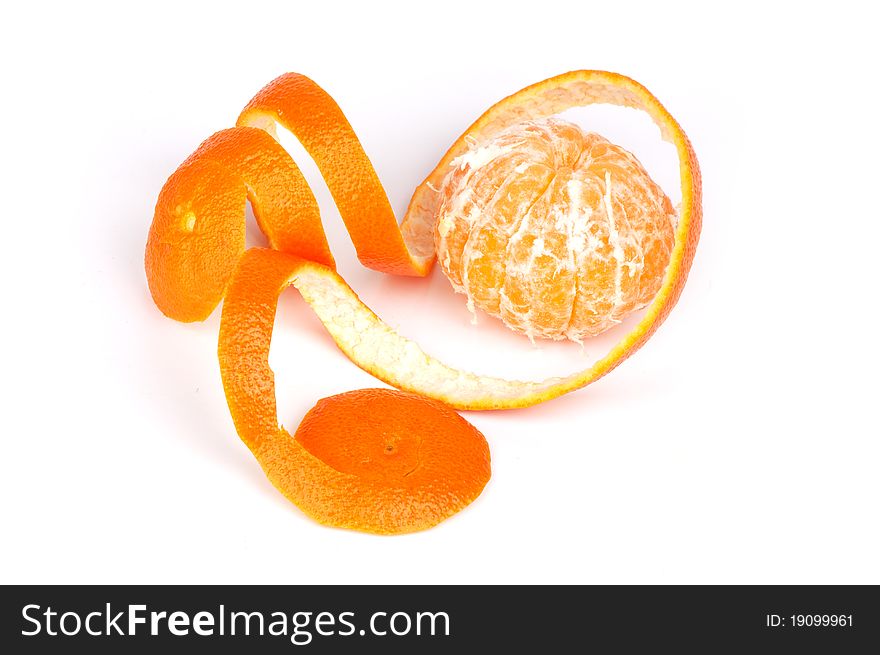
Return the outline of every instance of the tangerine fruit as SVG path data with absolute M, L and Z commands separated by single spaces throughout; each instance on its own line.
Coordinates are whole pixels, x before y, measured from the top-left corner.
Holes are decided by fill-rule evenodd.
M 607 330 L 634 311 L 647 305 L 659 290 L 673 248 L 676 213 L 669 199 L 632 154 L 595 133 L 586 133 L 577 125 L 553 117 L 519 123 L 480 143 L 471 140 L 468 150 L 454 159 L 439 191 L 440 201 L 433 235 L 440 265 L 456 291 L 467 295 L 469 308 L 478 307 L 527 336 L 579 341 Z

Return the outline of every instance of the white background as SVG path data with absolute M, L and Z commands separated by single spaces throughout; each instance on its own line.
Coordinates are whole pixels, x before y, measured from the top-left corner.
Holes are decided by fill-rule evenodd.
M 876 312 L 878 205 L 876 35 L 856 3 L 714 6 L 710 3 L 444 2 L 424 4 L 238 3 L 230 7 L 152 2 L 137 7 L 21 3 L 5 13 L 0 41 L 3 214 L 2 291 L 2 394 L 0 582 L 13 582 L 305 582 L 880 583 Z M 157 193 L 173 169 L 211 132 L 233 125 L 239 110 L 262 85 L 286 70 L 303 72 L 322 84 L 344 108 L 401 215 L 412 191 L 461 131 L 490 104 L 530 83 L 578 67 L 624 72 L 649 86 L 692 137 L 704 174 L 704 231 L 691 276 L 678 307 L 649 344 L 610 376 L 586 389 L 529 410 L 466 414 L 491 443 L 494 476 L 482 496 L 463 513 L 427 533 L 387 538 L 323 528 L 306 519 L 266 481 L 257 463 L 236 436 L 222 393 L 216 358 L 218 312 L 203 324 L 182 325 L 164 318 L 150 302 L 143 271 L 143 249 Z M 359 266 L 325 187 L 287 139 L 317 192 L 341 272 L 381 317 L 449 362 L 509 375 L 569 372 L 584 365 L 600 347 L 527 343 L 483 316 L 477 327 L 438 270 L 427 280 L 394 280 Z M 280 420 L 292 429 L 318 397 L 379 383 L 344 359 L 293 290 L 283 295 L 271 360 L 277 373 Z M 677 181 L 674 154 L 646 118 L 629 111 L 600 109 L 578 114 L 578 120 L 634 150 L 674 198 Z

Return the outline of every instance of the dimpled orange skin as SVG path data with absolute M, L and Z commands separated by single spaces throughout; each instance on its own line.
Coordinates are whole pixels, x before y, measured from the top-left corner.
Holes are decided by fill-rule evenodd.
M 253 452 L 272 484 L 305 513 L 322 524 L 380 534 L 398 534 L 426 529 L 456 513 L 478 497 L 490 477 L 490 454 L 483 434 L 446 405 L 414 394 L 388 389 L 364 389 L 322 399 L 304 418 L 293 438 L 278 422 L 274 378 L 268 358 L 279 294 L 300 271 L 318 264 L 272 250 L 255 248 L 244 254 L 224 302 L 218 352 L 223 382 L 233 420 L 240 437 Z
M 353 476 L 358 480 L 358 490 L 354 498 L 346 497 L 341 502 L 354 516 L 344 518 L 346 527 L 399 532 L 430 527 L 470 504 L 481 492 L 491 476 L 489 446 L 478 430 L 449 407 L 421 396 L 389 389 L 363 389 L 322 399 L 305 416 L 294 437 L 310 454 L 336 471 Z M 338 517 L 342 509 L 334 503 L 332 508 Z M 327 515 L 324 508 L 315 514 Z
M 315 161 L 331 193 L 362 264 L 367 267 L 389 274 L 413 276 L 425 276 L 434 261 L 433 245 L 427 240 L 405 240 L 398 226 L 397 220 L 380 180 L 352 127 L 339 106 L 328 93 L 308 77 L 294 73 L 287 73 L 269 83 L 255 95 L 240 114 L 236 125 L 259 127 L 274 135 L 276 122 L 294 134 Z
M 317 202 L 299 169 L 282 146 L 263 130 L 252 128 L 233 128 L 218 132 L 204 142 L 170 177 L 160 193 L 148 237 L 145 260 L 148 283 L 154 302 L 165 315 L 183 322 L 201 321 L 208 317 L 223 297 L 236 263 L 245 250 L 245 201 L 250 199 L 259 226 L 273 248 L 293 253 L 333 268 L 335 264 L 324 234 Z
M 516 124 L 487 142 L 477 143 L 450 163 L 450 172 L 442 185 L 434 236 L 439 263 L 456 291 L 467 295 L 470 308 L 476 305 L 515 331 L 538 337 L 579 341 L 603 332 L 649 302 L 659 289 L 674 243 L 675 212 L 668 198 L 632 154 L 595 134 L 585 134 L 578 126 L 555 118 Z

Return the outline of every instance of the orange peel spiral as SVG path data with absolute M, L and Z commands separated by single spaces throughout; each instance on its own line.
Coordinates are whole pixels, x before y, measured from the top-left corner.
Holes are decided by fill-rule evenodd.
M 607 374 L 644 344 L 666 318 L 682 292 L 698 241 L 702 217 L 700 171 L 694 151 L 682 128 L 650 92 L 629 77 L 602 71 L 574 71 L 531 85 L 490 107 L 451 147 L 434 170 L 416 190 L 400 227 L 373 167 L 341 109 L 327 93 L 304 75 L 286 73 L 262 89 L 242 111 L 236 126 L 208 138 L 171 176 L 161 191 L 147 243 L 145 264 L 151 295 L 162 313 L 181 321 L 204 320 L 225 296 L 218 349 L 224 388 L 237 431 L 261 463 L 271 482 L 306 513 L 322 523 L 380 533 L 410 532 L 436 524 L 477 498 L 489 478 L 489 454 L 482 435 L 450 409 L 501 409 L 533 405 L 585 386 Z M 362 264 L 387 274 L 424 276 L 435 260 L 433 231 L 442 183 L 452 162 L 468 149 L 468 140 L 484 141 L 519 122 L 549 117 L 570 107 L 604 102 L 646 111 L 678 152 L 682 197 L 673 250 L 658 292 L 637 324 L 605 356 L 583 372 L 537 381 L 519 381 L 479 375 L 446 366 L 383 323 L 336 272 L 314 197 L 294 161 L 274 139 L 276 122 L 291 131 L 314 159 L 331 192 Z M 331 421 L 306 419 L 294 438 L 278 425 L 273 375 L 267 361 L 278 293 L 289 284 L 297 288 L 343 352 L 358 366 L 404 392 L 376 390 L 324 399 L 334 408 Z M 360 426 L 357 437 L 380 448 L 384 432 L 413 433 L 424 455 L 410 475 L 410 465 L 370 456 L 375 464 L 361 469 L 351 463 L 364 457 L 356 442 L 331 438 L 332 425 L 343 431 Z M 247 198 L 271 248 L 244 251 L 244 217 Z M 363 402 L 387 413 L 387 421 L 363 422 Z M 412 412 L 391 410 L 399 406 L 412 407 Z M 403 448 L 412 458 L 412 443 Z
M 273 250 L 254 248 L 244 254 L 224 300 L 218 353 L 225 392 L 238 433 L 260 463 L 272 484 L 305 513 L 322 524 L 381 534 L 408 532 L 428 528 L 459 511 L 478 496 L 490 478 L 490 455 L 484 436 L 447 405 L 424 397 L 388 389 L 365 389 L 322 399 L 303 419 L 294 437 L 278 424 L 274 378 L 268 358 L 279 293 L 289 284 L 295 284 L 320 264 Z

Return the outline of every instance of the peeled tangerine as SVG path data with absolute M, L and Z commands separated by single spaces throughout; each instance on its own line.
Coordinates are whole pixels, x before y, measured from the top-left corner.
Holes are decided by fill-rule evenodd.
M 658 291 L 673 248 L 676 213 L 669 199 L 632 154 L 595 133 L 584 133 L 578 126 L 556 118 L 519 123 L 484 143 L 472 143 L 467 152 L 455 159 L 439 191 L 441 200 L 434 231 L 438 259 L 456 291 L 466 294 L 471 311 L 475 305 L 527 336 L 579 341 L 609 329 L 634 311 L 647 305 Z

